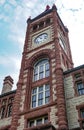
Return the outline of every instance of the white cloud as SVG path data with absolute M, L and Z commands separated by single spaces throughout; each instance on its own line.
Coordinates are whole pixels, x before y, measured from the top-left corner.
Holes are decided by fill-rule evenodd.
M 0 14 L 0 19 L 5 19 L 5 15 L 4 14 Z
M 16 0 L 8 0 L 8 4 L 9 3 L 14 6 L 16 6 L 17 5 Z
M 80 9 L 82 6 L 84 2 L 83 0 L 73 0 L 75 1 L 71 0 L 59 0 L 61 1 L 58 0 L 54 3 L 59 6 L 58 7 L 58 8 L 61 7 L 65 8 L 66 9 Z
M 14 84 L 13 89 L 16 89 L 16 84 L 18 80 L 19 72 L 20 68 L 21 64 L 20 66 L 21 62 L 21 58 L 19 56 L 19 58 L 15 56 L 14 56 L 2 55 L 4 56 L 0 56 L 0 66 L 4 66 L 3 67 L 5 70 L 4 69 L 2 74 L 0 74 L 0 92 L 2 90 L 3 82 L 4 78 L 9 75 L 14 79 Z
M 0 5 L 3 5 L 5 2 L 5 0 L 0 0 Z
M 9 68 L 9 70 L 13 69 L 14 70 L 18 70 L 20 67 L 20 61 L 21 63 L 20 59 L 21 61 L 20 57 L 18 58 L 15 56 L 4 55 L 0 56 L 0 65 L 2 65 L 4 67 Z
M 4 11 L 8 13 L 10 12 L 12 8 L 9 4 L 5 4 L 4 7 Z

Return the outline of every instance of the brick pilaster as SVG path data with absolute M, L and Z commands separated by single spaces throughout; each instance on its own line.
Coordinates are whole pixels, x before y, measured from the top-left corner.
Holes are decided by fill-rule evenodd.
M 68 129 L 67 126 L 67 122 L 66 111 L 66 107 L 64 106 L 66 106 L 65 102 L 64 91 L 63 78 L 63 72 L 61 68 L 56 68 L 56 84 L 57 98 L 58 114 L 58 120 L 59 130 L 67 130 Z
M 17 85 L 17 90 L 14 101 L 13 107 L 12 120 L 10 130 L 17 130 L 18 123 L 19 115 L 19 108 L 20 104 L 21 92 L 22 85 L 22 81 L 19 81 Z
M 57 98 L 57 102 L 58 114 L 57 112 L 58 118 L 58 127 L 59 125 L 58 129 L 61 130 L 68 130 L 67 122 L 66 111 L 66 106 L 65 102 L 64 89 L 63 75 L 63 71 L 61 65 L 60 49 L 59 45 L 58 30 L 58 21 L 57 23 L 58 17 L 56 11 L 55 4 L 53 7 L 53 19 L 54 25 L 53 23 L 54 29 L 54 36 L 55 50 L 56 65 L 56 72 L 55 70 L 56 74 L 56 90 L 57 94 L 56 92 Z

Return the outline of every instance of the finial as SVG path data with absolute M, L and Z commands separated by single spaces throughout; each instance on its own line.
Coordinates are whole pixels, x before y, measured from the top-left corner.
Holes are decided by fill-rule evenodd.
M 29 16 L 28 20 L 27 18 L 27 22 L 28 24 L 31 20 L 31 16 Z
M 46 10 L 49 10 L 50 8 L 50 6 L 48 4 L 46 7 Z
M 56 6 L 57 5 L 53 4 L 52 9 L 53 9 L 57 10 Z
M 65 28 L 66 32 L 70 32 L 69 31 L 67 27 L 66 25 Z

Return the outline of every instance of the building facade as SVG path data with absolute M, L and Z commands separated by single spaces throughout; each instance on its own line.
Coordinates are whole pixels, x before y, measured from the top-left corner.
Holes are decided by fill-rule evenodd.
M 11 91 L 13 81 L 11 77 L 7 76 L 4 80 L 2 92 L 0 96 L 0 130 L 56 130 L 82 130 L 84 126 L 84 65 L 78 66 L 80 67 L 73 68 L 73 63 L 71 53 L 69 40 L 68 35 L 68 29 L 64 25 L 59 16 L 57 12 L 57 8 L 54 4 L 51 9 L 47 4 L 46 10 L 36 17 L 32 19 L 28 17 L 27 23 L 27 27 L 24 48 L 22 58 L 21 66 L 18 83 L 17 84 L 17 90 Z

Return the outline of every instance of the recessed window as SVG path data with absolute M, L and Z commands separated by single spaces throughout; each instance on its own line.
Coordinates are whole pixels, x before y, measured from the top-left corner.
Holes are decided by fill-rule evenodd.
M 33 108 L 44 105 L 45 104 L 49 103 L 50 92 L 50 88 L 49 84 L 45 84 L 47 85 L 43 85 L 39 87 L 34 88 L 32 91 L 32 108 Z
M 78 93 L 79 95 L 83 95 L 84 93 L 84 83 L 83 85 L 82 81 L 78 82 L 77 83 L 77 87 Z
M 48 122 L 48 118 L 47 115 L 44 119 L 44 123 L 47 123 Z
M 76 74 L 75 75 L 76 80 L 77 79 L 81 77 L 81 75 L 82 74 L 78 73 Z
M 2 119 L 3 118 L 5 117 L 5 107 L 2 107 L 1 110 L 0 114 Z
M 9 98 L 9 103 L 13 103 L 14 99 L 14 97 L 10 97 L 12 98 Z
M 31 120 L 29 124 L 30 127 L 33 127 L 34 125 L 34 120 Z
M 8 104 L 8 109 L 7 113 L 8 117 L 12 115 L 12 104 L 10 104 L 9 106 Z
M 50 18 L 47 18 L 46 23 L 46 25 L 50 24 Z
M 49 76 L 50 74 L 49 67 L 49 63 L 48 59 L 44 59 L 38 62 L 37 63 L 34 67 L 34 81 L 36 81 L 40 79 L 42 79 Z
M 5 98 L 2 102 L 2 105 L 6 105 L 7 101 Z
M 84 109 L 80 109 L 81 114 L 81 118 L 83 118 L 84 120 Z
M 42 123 L 42 117 L 41 119 L 37 119 L 36 124 L 37 125 L 41 125 Z
M 45 27 L 44 26 L 44 21 L 43 21 L 39 23 L 39 28 Z
M 30 120 L 29 123 L 29 127 L 39 126 L 40 125 L 48 123 L 48 116 L 44 116 L 44 117 L 37 118 L 33 120 Z
M 34 25 L 33 28 L 34 32 L 37 28 L 37 25 Z

